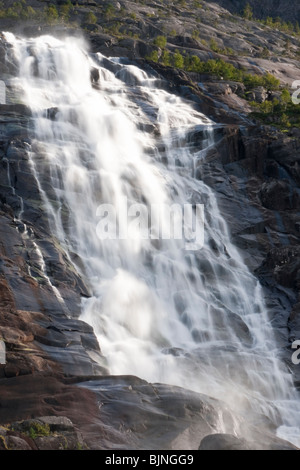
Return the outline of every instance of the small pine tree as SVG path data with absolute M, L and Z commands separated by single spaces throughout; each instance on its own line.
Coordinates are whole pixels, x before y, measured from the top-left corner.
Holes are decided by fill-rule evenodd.
M 281 124 L 283 127 L 287 127 L 287 128 L 291 127 L 291 124 L 288 117 L 284 112 L 281 117 L 281 121 L 280 119 Z
M 179 68 L 184 68 L 184 59 L 181 53 L 177 50 L 176 50 L 173 56 L 173 63 L 174 67 Z
M 159 59 L 158 52 L 157 50 L 153 50 L 147 57 L 146 55 L 146 59 L 154 62 L 158 62 Z
M 287 38 L 285 42 L 285 43 L 284 47 L 287 52 L 289 52 L 291 47 L 291 42 L 289 38 Z
M 166 46 L 167 42 L 167 38 L 164 36 L 158 36 L 153 40 L 153 44 L 157 46 L 157 47 L 164 48 Z
M 51 4 L 46 8 L 45 9 L 45 14 L 47 21 L 51 23 L 56 21 L 59 18 L 59 14 L 55 5 Z
M 162 64 L 167 66 L 170 65 L 170 56 L 169 52 L 165 49 L 164 49 L 161 56 L 161 60 L 160 58 Z
M 278 28 L 281 24 L 281 21 L 279 17 L 279 24 L 278 22 L 274 23 L 273 20 L 273 18 L 269 16 L 268 16 L 265 21 L 265 24 L 270 27 L 273 27 L 275 25 L 279 25 L 277 26 Z
M 211 50 L 217 53 L 218 52 L 220 52 L 220 49 L 217 42 L 213 37 L 210 41 L 209 45 L 210 45 Z
M 91 12 L 88 12 L 86 15 L 85 19 L 85 23 L 88 24 L 96 24 L 97 22 L 97 18 L 95 14 Z
M 253 17 L 253 12 L 251 7 L 249 3 L 247 3 L 243 11 L 243 18 L 248 19 L 246 20 L 251 20 Z
M 287 109 L 288 105 L 291 101 L 291 96 L 289 90 L 285 88 L 284 90 L 283 88 L 281 95 L 280 100 L 285 111 Z

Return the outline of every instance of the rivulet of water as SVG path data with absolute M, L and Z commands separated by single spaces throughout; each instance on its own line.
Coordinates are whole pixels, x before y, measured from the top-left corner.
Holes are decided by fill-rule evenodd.
M 147 74 L 136 66 L 115 58 L 108 59 L 100 54 L 89 55 L 83 43 L 73 38 L 61 40 L 46 36 L 31 39 L 17 38 L 10 33 L 5 33 L 6 41 L 11 44 L 11 60 L 18 62 L 19 76 L 15 78 L 15 85 L 24 91 L 24 102 L 32 109 L 34 127 L 30 158 L 52 229 L 66 251 L 78 254 L 85 269 L 80 268 L 92 291 L 92 297 L 83 301 L 81 318 L 93 326 L 111 374 L 133 374 L 152 382 L 163 382 L 182 386 L 223 400 L 240 413 L 266 415 L 278 425 L 278 434 L 299 444 L 300 410 L 291 377 L 277 356 L 276 345 L 264 303 L 261 286 L 245 265 L 237 249 L 232 245 L 226 222 L 219 210 L 213 190 L 195 178 L 195 171 L 214 142 L 215 124 L 193 108 L 189 102 L 164 90 L 159 79 Z M 128 218 L 128 207 L 155 208 L 149 229 L 154 230 L 160 207 L 204 204 L 204 244 L 188 250 L 184 239 L 154 239 L 137 229 L 127 237 L 110 239 L 99 234 L 99 209 L 105 204 L 114 208 L 119 226 Z M 196 146 L 191 137 L 195 132 L 202 137 Z M 95 80 L 91 80 L 91 69 L 99 73 Z

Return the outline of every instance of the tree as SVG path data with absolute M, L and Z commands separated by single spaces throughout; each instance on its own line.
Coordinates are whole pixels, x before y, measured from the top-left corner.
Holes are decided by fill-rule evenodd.
M 45 9 L 45 13 L 47 21 L 51 23 L 57 21 L 59 17 L 59 14 L 55 5 L 51 4 L 46 8 Z
M 263 87 L 264 85 L 266 89 L 270 91 L 271 90 L 276 90 L 279 88 L 280 84 L 280 80 L 278 79 L 273 75 L 269 73 L 267 73 L 263 78 Z
M 288 105 L 291 101 L 291 96 L 289 90 L 285 88 L 284 90 L 283 88 L 281 95 L 280 100 L 284 109 L 285 110 L 286 110 Z
M 214 38 L 211 38 L 209 45 L 210 45 L 211 50 L 217 53 L 218 52 L 220 52 L 220 49 L 217 42 Z
M 91 12 L 88 12 L 86 15 L 85 19 L 85 23 L 88 24 L 96 24 L 97 22 L 97 18 L 95 14 Z
M 289 52 L 291 47 L 291 42 L 289 38 L 287 38 L 285 42 L 285 43 L 284 47 L 287 52 Z
M 287 115 L 284 113 L 283 115 L 282 113 L 281 119 L 280 121 L 282 126 L 287 128 L 291 127 L 291 124 Z
M 110 4 L 108 4 L 104 12 L 105 16 L 106 19 L 109 20 L 113 18 L 115 14 L 115 9 L 114 5 Z
M 157 36 L 153 41 L 153 44 L 157 46 L 157 47 L 164 48 L 166 46 L 167 42 L 167 38 L 165 36 L 159 35 L 161 36 Z
M 68 19 L 71 12 L 73 8 L 73 6 L 71 2 L 71 0 L 66 0 L 66 2 L 61 5 L 60 8 L 60 14 L 64 19 Z
M 162 64 L 167 66 L 170 65 L 170 56 L 169 52 L 165 49 L 163 51 L 160 59 Z
M 273 19 L 272 17 L 268 16 L 265 21 L 266 26 L 272 27 L 276 25 L 277 25 L 278 28 L 281 24 L 281 21 L 279 17 L 279 24 L 278 22 L 274 24 Z
M 260 108 L 261 112 L 265 114 L 271 114 L 269 113 L 273 112 L 273 105 L 272 101 L 267 101 L 267 100 L 262 103 L 261 102 Z
M 243 15 L 242 15 L 244 19 L 251 20 L 253 17 L 253 11 L 249 3 L 247 3 L 243 11 Z
M 157 50 L 153 50 L 147 57 L 146 55 L 146 59 L 154 62 L 158 62 L 159 58 L 158 56 L 158 52 Z
M 174 67 L 179 68 L 184 68 L 184 59 L 183 57 L 178 50 L 176 50 L 173 56 L 173 63 Z
M 260 55 L 261 58 L 269 58 L 270 54 L 270 53 L 269 49 L 265 46 L 262 51 Z

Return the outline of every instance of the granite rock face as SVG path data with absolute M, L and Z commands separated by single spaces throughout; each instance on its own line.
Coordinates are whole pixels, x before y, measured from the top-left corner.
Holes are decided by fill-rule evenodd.
M 300 10 L 299 6 L 292 0 L 280 0 L 276 1 L 272 0 L 267 0 L 263 3 L 258 0 L 247 0 L 243 1 L 235 0 L 213 0 L 214 3 L 217 3 L 228 10 L 235 13 L 241 13 L 247 3 L 251 6 L 255 17 L 264 19 L 269 16 L 273 18 L 280 17 L 287 21 L 292 21 L 292 22 L 300 20 Z M 207 0 L 210 2 L 211 0 Z

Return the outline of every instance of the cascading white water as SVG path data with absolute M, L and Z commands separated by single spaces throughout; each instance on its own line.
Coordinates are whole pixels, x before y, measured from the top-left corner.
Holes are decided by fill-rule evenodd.
M 194 178 L 194 170 L 213 143 L 214 123 L 192 108 L 191 104 L 161 89 L 158 80 L 132 65 L 127 65 L 116 59 L 106 59 L 100 54 L 89 56 L 81 42 L 74 39 L 58 40 L 48 36 L 32 39 L 18 39 L 9 33 L 5 33 L 6 40 L 12 44 L 14 58 L 18 63 L 20 71 L 14 85 L 24 92 L 24 102 L 31 107 L 34 117 L 34 136 L 30 156 L 34 174 L 37 179 L 52 229 L 68 253 L 79 255 L 93 296 L 83 301 L 82 318 L 94 327 L 111 374 L 133 374 L 152 382 L 163 382 L 182 386 L 223 400 L 240 413 L 265 414 L 281 426 L 277 433 L 300 445 L 299 436 L 300 412 L 291 377 L 277 357 L 276 345 L 264 303 L 260 285 L 247 268 L 238 252 L 231 243 L 226 223 L 219 211 L 216 198 L 208 186 Z M 151 239 L 137 229 L 129 238 L 105 239 L 99 235 L 99 205 L 111 204 L 120 216 L 119 225 L 127 214 L 126 209 L 134 204 L 162 208 L 175 204 L 205 204 L 204 246 L 197 250 L 186 249 L 185 241 L 178 239 Z M 189 144 L 188 134 L 196 130 L 203 133 L 201 149 Z M 99 71 L 99 84 L 91 84 L 91 67 Z M 157 132 L 147 132 L 152 124 L 157 127 Z M 154 226 L 158 215 L 155 210 L 151 222 Z

